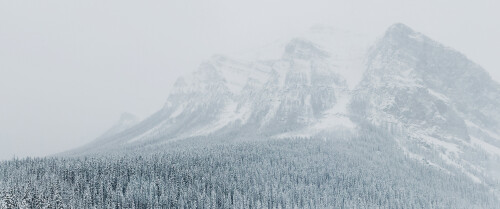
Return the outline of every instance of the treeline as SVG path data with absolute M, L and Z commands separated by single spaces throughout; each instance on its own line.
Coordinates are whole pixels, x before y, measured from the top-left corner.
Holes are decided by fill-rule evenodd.
M 39 158 L 16 159 L 0 163 L 0 207 L 5 208 L 496 208 L 500 203 L 482 184 L 473 183 L 467 176 L 447 173 L 407 158 L 388 140 L 371 136 L 346 140 L 300 139 L 272 140 L 248 142 L 229 142 L 224 144 L 200 145 L 202 140 L 183 146 L 166 146 L 144 152 L 130 152 L 111 156 Z

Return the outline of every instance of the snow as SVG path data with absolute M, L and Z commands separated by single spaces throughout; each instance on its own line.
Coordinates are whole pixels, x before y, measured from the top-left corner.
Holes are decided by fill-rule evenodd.
M 475 136 L 470 136 L 471 140 L 470 145 L 475 146 L 483 150 L 492 155 L 495 155 L 500 156 L 500 147 L 498 147 L 483 140 Z M 491 137 L 496 139 L 500 139 L 499 135 L 493 132 L 486 129 L 482 128 L 476 124 L 469 120 L 465 120 L 465 122 L 468 127 L 468 128 L 472 128 L 478 130 L 483 133 L 486 134 Z
M 169 117 L 171 118 L 175 118 L 181 114 L 184 110 L 184 105 L 180 105 Z
M 219 56 L 221 55 L 212 57 L 212 61 L 218 73 L 224 80 L 230 92 L 236 95 L 240 94 L 242 89 L 243 89 L 249 80 L 253 80 L 257 81 L 261 84 L 265 83 L 270 76 L 270 70 L 264 66 L 252 62 L 237 60 L 237 58 L 223 56 Z
M 333 132 L 341 130 L 344 131 L 353 131 L 356 126 L 349 118 L 347 115 L 347 107 L 349 100 L 349 96 L 341 96 L 337 103 L 334 107 L 329 110 L 325 111 L 324 115 L 316 121 L 311 121 L 311 125 L 308 126 L 300 130 L 293 131 L 279 134 L 273 137 L 274 138 L 303 137 L 310 137 L 320 133 L 329 132 Z M 309 97 L 307 97 L 306 102 Z
M 375 39 L 377 37 L 341 29 L 321 27 L 312 27 L 311 30 L 301 36 L 306 40 L 310 40 L 321 47 L 321 49 L 329 53 L 330 57 L 330 65 L 335 72 L 345 78 L 348 85 L 349 89 L 353 89 L 360 81 L 363 75 L 365 67 L 365 56 L 368 49 Z
M 472 144 L 477 146 L 484 150 L 488 153 L 492 155 L 495 155 L 500 156 L 500 148 L 490 144 L 475 137 L 471 137 L 471 142 Z
M 482 181 L 476 176 L 467 171 L 463 166 L 455 162 L 451 159 L 448 157 L 450 156 L 440 153 L 440 156 L 445 162 L 446 163 L 460 169 L 465 174 L 472 180 L 476 183 L 481 183 Z
M 497 134 L 489 130 L 487 130 L 483 128 L 482 128 L 476 124 L 469 120 L 464 120 L 466 124 L 468 127 L 472 127 L 481 131 L 481 132 L 485 133 L 491 137 L 496 139 L 500 140 L 500 135 Z
M 312 129 L 321 130 L 326 130 L 330 128 L 337 127 L 343 127 L 353 129 L 355 126 L 353 122 L 346 116 L 342 115 L 332 115 L 334 116 L 326 117 L 325 118 L 320 120 L 321 121 L 317 123 L 312 126 L 314 128 Z
M 438 139 L 437 138 L 422 134 L 422 135 L 419 136 L 420 139 L 428 143 L 428 144 L 437 146 L 445 149 L 446 154 L 451 153 L 456 153 L 460 152 L 460 148 L 455 144 Z
M 311 65 L 310 61 L 302 60 L 294 60 L 292 68 L 287 70 L 292 70 L 300 72 L 300 74 L 305 75 L 307 81 L 306 83 L 307 85 L 311 85 L 311 74 L 312 68 L 311 70 Z
M 285 62 L 278 62 L 273 65 L 273 69 L 278 75 L 278 87 L 284 87 L 285 85 L 286 76 L 287 72 L 290 67 L 289 63 Z
M 369 57 L 370 64 L 365 58 L 372 39 L 344 31 L 318 28 L 312 30 L 298 37 L 317 46 L 305 45 L 297 53 L 302 56 L 283 56 L 289 40 L 274 43 L 252 52 L 235 57 L 217 55 L 211 58 L 196 72 L 178 80 L 172 93 L 178 101 L 167 101 L 165 106 L 171 113 L 155 126 L 124 139 L 128 143 L 143 141 L 156 137 L 171 125 L 179 121 L 180 117 L 194 127 L 187 127 L 181 134 L 172 130 L 173 136 L 160 136 L 169 139 L 164 142 L 196 136 L 210 135 L 229 128 L 236 132 L 255 114 L 252 123 L 257 123 L 256 134 L 263 130 L 289 130 L 288 127 L 276 127 L 273 121 L 285 118 L 277 113 L 298 113 L 298 128 L 288 132 L 271 136 L 272 138 L 311 137 L 328 133 L 355 133 L 362 127 L 350 120 L 350 114 L 358 114 L 354 111 L 350 113 L 348 107 L 353 95 L 365 99 L 362 104 L 367 106 L 366 111 L 359 111 L 362 117 L 385 134 L 392 134 L 396 140 L 395 146 L 402 149 L 408 157 L 448 173 L 461 171 L 475 182 L 485 182 L 484 176 L 474 175 L 487 169 L 484 164 L 470 159 L 475 155 L 483 151 L 494 156 L 500 156 L 500 148 L 488 140 L 500 139 L 500 135 L 497 130 L 484 128 L 466 119 L 468 113 L 462 113 L 445 83 L 430 84 L 422 74 L 431 71 L 419 72 L 419 52 L 405 51 L 394 48 L 382 48 L 381 52 Z M 316 88 L 334 89 L 332 94 L 320 94 L 322 101 L 336 101 L 335 105 L 326 103 L 317 106 L 331 108 L 318 114 L 312 114 L 316 104 Z M 213 107 L 216 115 L 193 117 L 198 101 L 202 105 L 207 104 Z M 456 131 L 456 127 L 449 127 L 456 118 L 458 122 L 461 116 L 469 129 L 470 141 L 465 140 L 467 132 Z M 435 100 L 443 101 L 448 111 L 442 114 L 435 111 Z M 406 94 L 416 97 L 416 102 L 402 102 L 396 97 Z M 409 39 L 419 41 L 426 39 L 421 34 L 411 33 Z M 214 83 L 224 85 L 218 93 L 219 88 L 207 90 L 206 86 Z M 317 80 L 329 84 L 315 85 L 316 75 L 329 77 Z M 287 76 L 297 76 L 294 85 L 287 83 Z M 328 57 L 322 56 L 321 49 L 328 53 Z M 355 88 L 365 75 L 362 84 Z M 315 54 L 307 54 L 309 49 Z M 341 81 L 345 79 L 347 86 Z M 411 46 L 407 48 L 420 49 Z M 449 82 L 445 79 L 441 82 Z
M 435 163 L 428 160 L 424 157 L 420 155 L 410 152 L 406 147 L 402 146 L 401 145 L 402 151 L 403 149 L 404 154 L 410 158 L 415 160 L 418 162 L 426 163 L 427 164 L 431 166 L 436 168 L 436 169 L 444 171 L 449 174 L 451 174 L 452 173 L 448 170 Z M 399 144 L 399 141 L 398 142 Z
M 287 60 L 281 60 L 282 56 L 289 41 L 283 42 L 276 42 L 259 50 L 261 53 L 251 56 L 252 52 L 234 57 L 215 55 L 199 67 L 198 71 L 179 80 L 179 84 L 174 88 L 173 93 L 186 94 L 205 91 L 205 84 L 211 76 L 217 76 L 223 80 L 224 84 L 233 96 L 243 96 L 242 91 L 250 80 L 254 81 L 252 88 L 257 91 L 274 78 L 272 73 L 277 73 L 278 85 L 271 88 L 284 89 L 286 76 L 292 70 L 301 75 L 305 76 L 307 80 L 304 85 L 312 86 L 312 66 L 316 66 L 314 70 L 323 71 L 322 74 L 331 75 L 330 71 L 336 73 L 341 77 L 349 77 L 348 82 L 349 88 L 353 88 L 361 78 L 364 67 L 364 55 L 371 41 L 363 35 L 337 30 L 333 31 L 329 30 L 320 31 L 316 28 L 301 35 L 298 40 L 302 39 L 306 42 L 312 41 L 314 45 L 318 44 L 322 46 L 320 50 L 326 50 L 331 57 L 319 63 L 314 63 L 310 60 L 304 59 L 295 59 L 291 62 Z M 212 133 L 238 121 L 242 124 L 246 123 L 251 114 L 253 106 L 245 103 L 240 104 L 238 99 L 234 99 L 224 106 L 222 111 L 213 122 L 188 135 L 204 135 Z M 347 116 L 348 97 L 342 97 L 332 109 L 325 112 L 323 117 L 311 125 L 311 133 L 327 130 L 337 126 L 351 129 L 355 127 L 353 123 Z M 272 125 L 268 123 L 275 117 L 282 101 L 277 98 L 269 98 L 269 108 L 266 112 L 261 123 L 261 127 Z M 170 115 L 169 120 L 173 120 L 185 111 L 185 106 L 181 105 L 174 107 L 170 101 L 168 107 L 176 109 Z M 131 142 L 146 138 L 156 133 L 155 129 L 160 129 L 162 124 L 128 141 Z M 312 113 L 312 106 L 310 102 L 310 95 L 307 95 L 304 111 Z M 303 119 L 307 124 L 313 119 L 306 115 Z M 345 91 L 344 87 L 334 86 L 337 91 Z M 259 60 L 274 60 L 273 62 Z M 264 53 L 267 58 L 263 58 Z M 306 47 L 305 52 L 308 52 Z
M 418 33 L 414 33 L 409 35 L 410 38 L 420 42 L 423 41 L 424 41 L 424 36 L 421 34 Z
M 334 28 L 327 26 L 314 26 L 308 30 L 298 34 L 296 39 L 310 41 L 328 53 L 330 57 L 328 66 L 335 72 L 346 79 L 349 89 L 353 89 L 359 82 L 363 75 L 365 67 L 365 61 L 366 53 L 371 45 L 376 39 L 376 36 L 360 33 L 338 28 Z M 290 38 L 282 38 L 264 46 L 245 52 L 237 54 L 237 57 L 245 60 L 276 60 L 281 58 L 285 48 L 290 41 Z M 274 66 L 279 70 L 284 66 Z
M 125 143 L 131 143 L 139 141 L 144 140 L 151 137 L 162 127 L 167 123 L 170 122 L 167 120 L 165 121 L 164 121 L 152 128 L 143 133 L 132 138 Z
M 263 127 L 267 125 L 269 125 L 269 123 L 271 120 L 276 114 L 278 110 L 281 103 L 281 102 L 279 99 L 275 98 L 271 98 L 270 105 L 270 107 L 268 111 L 264 117 L 263 121 L 262 119 L 261 127 Z
M 323 130 L 334 127 L 339 127 L 339 126 L 351 129 L 355 128 L 355 126 L 353 122 L 347 117 L 347 107 L 349 103 L 350 99 L 350 97 L 346 96 L 340 96 L 338 99 L 337 103 L 332 109 L 325 111 L 325 116 L 322 118 L 315 124 L 312 127 L 317 130 Z
M 435 97 L 445 102 L 448 102 L 449 100 L 449 98 L 442 94 L 435 91 L 431 89 L 427 89 L 427 90 L 429 93 L 430 94 Z
M 251 110 L 247 103 L 240 108 L 238 108 L 239 104 L 231 100 L 225 107 L 222 112 L 215 121 L 209 124 L 208 125 L 192 134 L 190 136 L 196 136 L 207 135 L 219 130 L 233 123 L 238 122 L 241 124 L 245 124 L 251 115 Z

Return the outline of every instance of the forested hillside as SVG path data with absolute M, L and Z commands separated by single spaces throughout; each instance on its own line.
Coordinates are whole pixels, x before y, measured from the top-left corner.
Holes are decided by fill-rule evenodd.
M 483 184 L 473 183 L 470 178 L 457 172 L 442 172 L 453 167 L 442 168 L 408 159 L 396 146 L 392 139 L 372 133 L 370 137 L 361 136 L 335 139 L 319 138 L 269 140 L 242 142 L 213 143 L 214 139 L 203 138 L 193 139 L 154 148 L 145 148 L 132 152 L 117 153 L 107 156 L 16 159 L 0 163 L 0 204 L 2 208 L 275 208 L 495 208 L 499 203 Z

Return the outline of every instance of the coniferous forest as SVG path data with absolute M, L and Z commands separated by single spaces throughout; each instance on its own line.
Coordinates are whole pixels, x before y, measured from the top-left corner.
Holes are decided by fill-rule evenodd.
M 0 208 L 495 208 L 500 204 L 484 185 L 474 183 L 465 175 L 449 174 L 424 163 L 411 160 L 396 148 L 391 139 L 373 136 L 344 139 L 302 138 L 250 141 L 225 141 L 221 143 L 203 143 L 212 139 L 195 139 L 167 144 L 162 147 L 145 147 L 138 151 L 119 152 L 103 155 L 14 159 L 0 163 Z

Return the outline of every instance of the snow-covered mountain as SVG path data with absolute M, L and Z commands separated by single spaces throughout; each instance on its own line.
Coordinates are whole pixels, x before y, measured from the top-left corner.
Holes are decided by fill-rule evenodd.
M 386 33 L 369 52 L 364 77 L 353 92 L 350 108 L 352 119 L 367 122 L 387 131 L 394 135 L 403 150 L 410 156 L 445 170 L 449 167 L 460 169 L 476 181 L 480 182 L 492 177 L 498 180 L 500 164 L 500 108 L 500 85 L 491 79 L 486 71 L 460 53 L 440 44 L 402 24 L 397 24 L 390 27 Z
M 284 42 L 277 42 L 261 49 L 232 57 L 217 55 L 202 63 L 195 72 L 177 80 L 163 108 L 148 118 L 128 128 L 105 135 L 80 151 L 94 151 L 163 143 L 199 136 L 229 136 L 233 138 L 283 138 L 295 136 L 334 136 L 339 133 L 356 134 L 370 130 L 386 133 L 411 158 L 446 172 L 460 171 L 468 175 L 473 181 L 486 184 L 498 184 L 500 175 L 500 86 L 479 66 L 460 53 L 440 44 L 402 24 L 394 24 L 377 40 L 357 33 L 345 32 L 326 27 L 314 27 L 308 33 Z
M 361 79 L 363 68 L 363 58 L 369 46 L 369 40 L 362 35 L 344 32 L 325 27 L 313 27 L 311 31 L 297 38 L 265 47 L 261 50 L 269 53 L 250 52 L 232 57 L 217 55 L 202 63 L 196 71 L 176 81 L 164 107 L 155 114 L 133 127 L 108 138 L 99 147 L 134 144 L 155 141 L 163 142 L 196 136 L 219 135 L 282 137 L 293 135 L 309 135 L 316 133 L 332 131 L 332 129 L 351 129 L 355 127 L 347 114 L 347 108 L 353 86 Z M 345 70 L 349 71 L 348 76 L 342 76 Z M 275 51 L 280 51 L 279 57 Z

